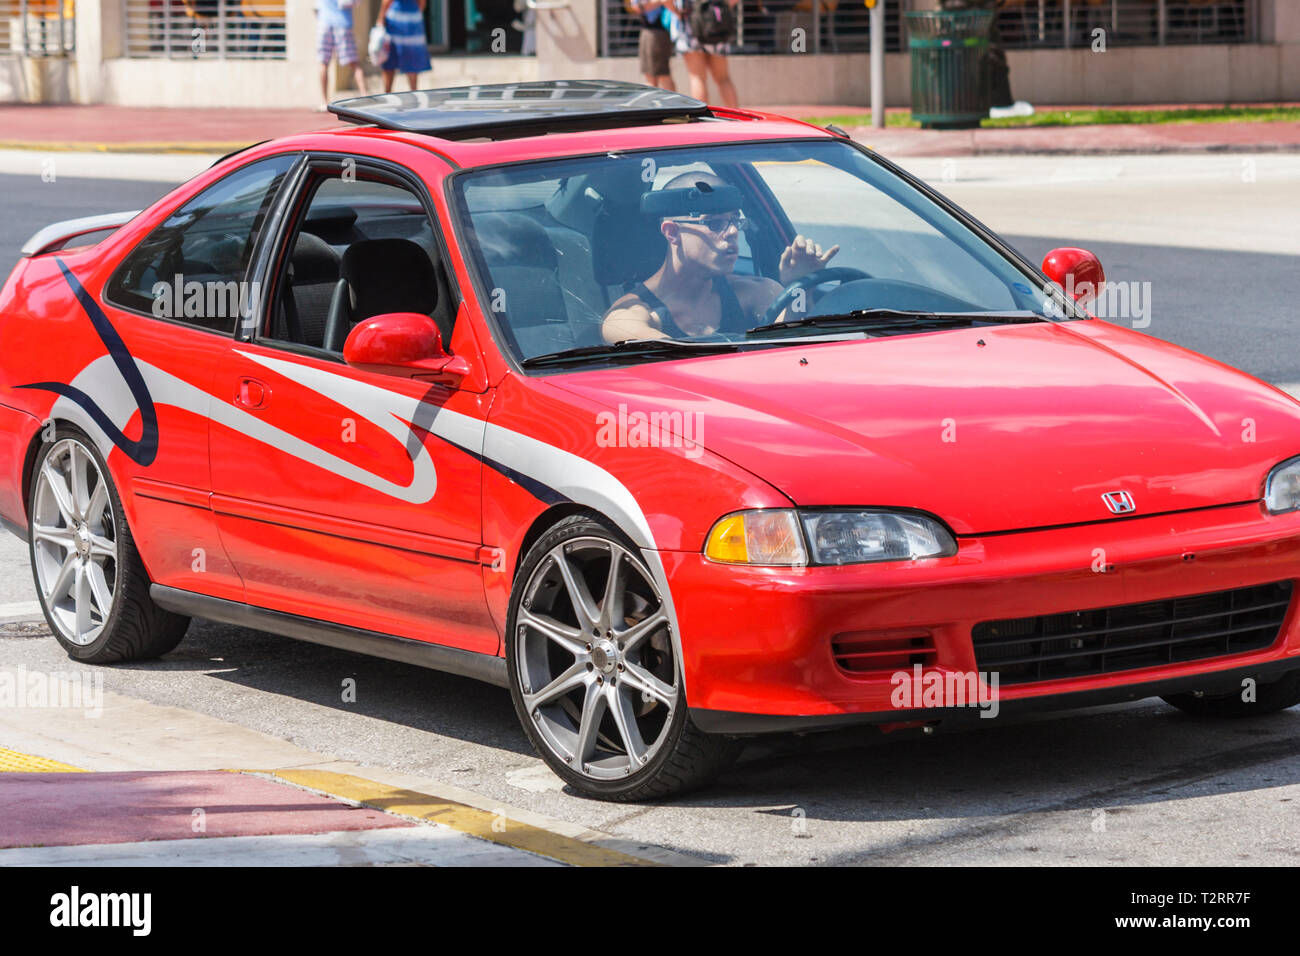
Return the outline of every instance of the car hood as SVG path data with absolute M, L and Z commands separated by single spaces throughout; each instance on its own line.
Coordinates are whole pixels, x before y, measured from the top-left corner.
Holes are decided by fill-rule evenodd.
M 549 379 L 551 383 L 636 419 L 678 412 L 684 435 L 764 479 L 800 506 L 880 506 L 923 510 L 940 516 L 960 535 L 1113 520 L 1102 494 L 1127 490 L 1139 516 L 1260 499 L 1268 469 L 1300 451 L 1300 405 L 1285 394 L 1227 366 L 1159 340 L 1092 319 L 1068 322 L 989 327 L 805 345 L 589 371 Z M 619 433 L 628 444 L 662 439 L 633 427 Z

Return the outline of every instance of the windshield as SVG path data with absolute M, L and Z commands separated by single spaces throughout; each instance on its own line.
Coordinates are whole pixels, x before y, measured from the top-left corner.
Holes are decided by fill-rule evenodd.
M 899 313 L 928 317 L 924 330 L 996 321 L 1035 321 L 1060 314 L 1029 275 L 922 193 L 847 143 L 802 141 L 678 148 L 529 163 L 460 174 L 452 180 L 469 256 L 504 336 L 519 362 L 568 353 L 598 362 L 603 346 L 652 339 L 789 344 L 790 334 L 897 334 L 921 327 L 898 322 Z M 621 348 L 609 355 L 656 361 L 682 356 L 680 350 Z

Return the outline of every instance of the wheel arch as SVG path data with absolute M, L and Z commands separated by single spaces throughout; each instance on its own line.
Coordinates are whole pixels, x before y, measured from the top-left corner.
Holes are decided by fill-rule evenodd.
M 130 484 L 126 477 L 114 469 L 113 455 L 104 453 L 103 448 L 84 424 L 71 417 L 51 415 L 40 421 L 30 441 L 25 455 L 22 473 L 23 485 L 21 491 L 24 523 L 30 521 L 31 489 L 35 466 L 45 442 L 44 437 L 49 427 L 71 429 L 83 436 L 85 440 L 103 459 L 110 479 L 122 504 L 123 518 L 129 528 L 133 528 L 134 500 L 130 495 Z
M 40 451 L 45 443 L 43 439 L 47 428 L 52 421 L 56 428 L 61 424 L 73 424 L 59 419 L 47 419 L 39 422 L 29 442 L 25 453 L 21 476 L 22 485 L 20 489 L 20 494 L 23 511 L 22 517 L 25 524 L 30 523 L 31 494 L 33 474 Z
M 661 592 L 670 621 L 672 642 L 679 661 L 683 662 L 682 685 L 683 697 L 688 700 L 688 689 L 685 671 L 681 630 L 678 620 L 673 592 L 658 551 L 642 547 L 636 543 L 637 535 L 608 514 L 594 507 L 571 501 L 555 503 L 539 513 L 529 525 L 515 552 L 509 591 L 513 591 L 523 559 L 536 541 L 558 522 L 574 515 L 586 515 L 606 523 L 624 536 L 641 555 Z M 503 642 L 509 638 L 503 619 L 502 636 Z
M 627 534 L 611 517 L 591 507 L 569 501 L 552 505 L 539 513 L 526 530 L 516 550 L 513 563 L 512 582 L 516 579 L 524 559 L 531 547 L 552 527 L 567 518 L 576 515 L 585 515 L 599 519 Z

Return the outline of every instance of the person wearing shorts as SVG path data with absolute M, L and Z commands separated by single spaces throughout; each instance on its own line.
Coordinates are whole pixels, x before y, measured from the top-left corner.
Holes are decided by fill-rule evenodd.
M 426 0 L 383 0 L 380 7 L 379 18 L 391 40 L 389 55 L 380 66 L 383 74 L 384 92 L 391 93 L 398 70 L 406 75 L 410 90 L 418 89 L 418 77 L 420 73 L 430 70 L 432 65 L 428 50 L 424 24 L 424 11 Z
M 326 110 L 329 102 L 329 64 L 336 56 L 340 67 L 352 66 L 358 96 L 367 93 L 364 74 L 357 51 L 353 29 L 352 6 L 354 0 L 316 0 L 318 57 L 321 65 L 320 74 L 322 97 L 321 111 Z
M 664 4 L 658 0 L 626 0 L 626 9 L 638 18 L 640 29 L 638 49 L 639 65 L 646 84 L 668 90 L 676 90 L 671 74 L 670 62 L 673 46 L 668 27 L 664 22 Z
M 674 45 L 676 52 L 681 54 L 688 73 L 691 97 L 708 102 L 708 78 L 712 77 L 723 105 L 734 108 L 739 105 L 735 88 L 730 76 L 726 58 L 731 52 L 731 42 L 703 43 L 691 33 L 689 24 L 690 0 L 664 0 L 672 15 Z M 727 0 L 733 8 L 740 0 Z

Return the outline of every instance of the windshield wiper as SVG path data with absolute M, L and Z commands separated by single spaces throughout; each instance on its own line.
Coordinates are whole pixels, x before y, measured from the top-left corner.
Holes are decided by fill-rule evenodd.
M 531 357 L 523 360 L 520 364 L 525 368 L 541 368 L 576 363 L 604 358 L 622 358 L 654 357 L 669 354 L 711 354 L 739 351 L 746 343 L 723 341 L 689 341 L 667 338 L 653 339 L 628 339 L 606 344 L 577 347 Z
M 787 329 L 796 332 L 810 328 L 817 328 L 834 330 L 872 328 L 938 328 L 963 325 L 1024 323 L 1043 321 L 1042 317 L 1029 312 L 1019 314 L 990 312 L 974 312 L 952 313 L 875 308 L 839 313 L 814 316 L 778 324 L 760 326 L 747 330 L 746 335 L 751 338 L 784 336 Z

